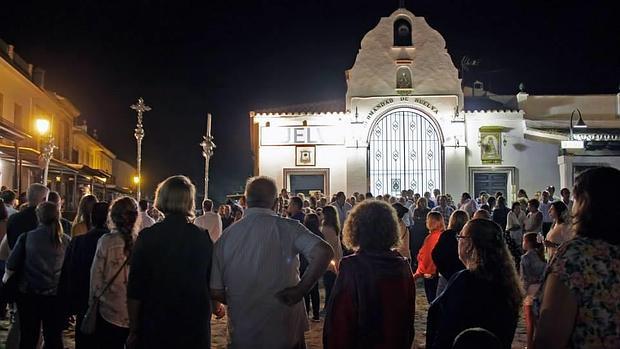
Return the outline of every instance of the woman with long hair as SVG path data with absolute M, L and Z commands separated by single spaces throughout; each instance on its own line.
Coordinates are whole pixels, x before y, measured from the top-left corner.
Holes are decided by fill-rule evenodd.
M 545 247 L 546 247 L 549 260 L 554 256 L 559 246 L 573 237 L 572 227 L 570 213 L 567 206 L 562 201 L 558 200 L 551 203 L 549 209 L 549 214 L 553 221 L 553 226 L 549 232 L 548 232 L 544 242 Z
M 546 263 L 543 244 L 538 241 L 538 235 L 535 233 L 526 233 L 523 238 L 523 249 L 525 252 L 520 261 L 520 275 L 526 295 L 524 302 L 524 310 L 527 338 L 527 347 L 531 348 L 533 344 L 533 339 L 535 324 L 535 319 L 532 308 L 533 302 L 533 298 L 540 287 Z
M 468 328 L 481 327 L 490 331 L 499 338 L 504 348 L 510 348 L 516 328 L 523 297 L 521 287 L 516 270 L 504 241 L 501 228 L 494 222 L 484 219 L 475 219 L 468 222 L 457 237 L 459 256 L 466 268 L 453 276 L 444 291 L 432 304 L 429 310 L 427 326 L 427 349 L 450 348 L 457 335 Z
M 92 229 L 91 215 L 95 203 L 97 203 L 97 198 L 93 195 L 88 194 L 81 198 L 78 206 L 78 210 L 73 222 L 71 230 L 71 237 L 75 237 L 86 233 Z
M 385 202 L 374 200 L 365 200 L 355 206 L 346 219 L 343 234 L 343 240 L 346 246 L 356 253 L 342 259 L 339 272 L 328 307 L 323 334 L 324 349 L 357 348 L 378 349 L 382 348 L 403 349 L 410 349 L 414 337 L 415 285 L 410 268 L 405 258 L 393 250 L 399 243 L 398 224 L 395 210 Z
M 343 254 L 342 244 L 341 229 L 339 222 L 338 213 L 335 207 L 329 205 L 322 208 L 320 213 L 321 221 L 321 231 L 325 240 L 330 244 L 334 252 L 334 256 L 323 277 L 323 281 L 325 288 L 325 309 L 327 307 L 338 271 Z
M 6 282 L 20 267 L 22 272 L 14 276 L 19 277 L 18 284 L 17 308 L 18 312 L 20 329 L 20 349 L 33 349 L 37 346 L 42 328 L 46 348 L 55 349 L 63 349 L 62 331 L 64 324 L 65 308 L 61 299 L 58 294 L 58 289 L 62 266 L 70 238 L 64 234 L 60 222 L 60 210 L 56 204 L 49 202 L 43 202 L 36 207 L 36 215 L 40 225 L 35 229 L 20 235 L 6 265 L 6 273 L 2 282 Z
M 596 168 L 585 171 L 576 178 L 574 190 L 573 217 L 573 230 L 576 236 L 560 246 L 545 272 L 542 290 L 535 302 L 540 305 L 540 313 L 535 331 L 534 348 L 539 349 L 600 347 L 598 348 L 618 348 L 620 344 L 619 340 L 620 318 L 620 298 L 616 290 L 620 290 L 620 237 L 615 219 L 620 211 L 620 187 L 615 183 L 620 183 L 620 171 L 613 168 Z
M 142 231 L 137 240 L 133 249 L 127 291 L 130 333 L 127 343 L 127 348 L 147 348 L 151 349 L 170 348 L 208 348 L 210 344 L 210 321 L 212 312 L 209 283 L 211 272 L 213 245 L 209 234 L 192 223 L 195 213 L 196 188 L 186 176 L 172 176 L 160 183 L 157 188 L 155 198 L 155 208 L 163 213 L 165 217 L 163 221 Z M 216 316 L 222 317 L 225 309 L 218 303 L 214 303 Z
M 304 297 L 306 311 L 310 311 L 310 306 L 312 303 L 312 322 L 320 322 L 320 296 L 318 284 L 317 282 Z M 305 214 L 303 225 L 314 234 L 324 239 L 320 229 L 320 221 L 318 215 L 314 213 Z M 309 264 L 306 258 L 300 255 L 300 276 L 302 277 Z
M 92 334 L 86 334 L 81 331 L 81 326 L 89 304 L 91 267 L 96 251 L 99 239 L 104 235 L 110 232 L 107 224 L 109 212 L 109 203 L 105 202 L 98 202 L 93 206 L 92 219 L 93 228 L 85 234 L 72 239 L 65 257 L 61 279 L 61 286 L 65 295 L 68 299 L 68 310 L 70 315 L 76 315 L 75 334 L 75 349 L 92 349 L 96 339 Z
M 441 295 L 451 277 L 458 272 L 466 268 L 459 259 L 458 250 L 458 243 L 456 237 L 461 231 L 469 219 L 467 212 L 460 210 L 455 210 L 450 217 L 448 227 L 441 235 L 435 247 L 432 251 L 432 258 L 437 268 L 439 274 L 439 278 L 436 295 Z
M 129 263 L 132 253 L 135 237 L 137 233 L 138 203 L 131 197 L 122 197 L 115 200 L 111 205 L 109 211 L 109 222 L 111 232 L 102 236 L 98 242 L 90 273 L 90 289 L 89 306 L 93 306 L 93 302 L 99 301 L 99 312 L 96 324 L 95 335 L 96 341 L 100 343 L 103 348 L 117 349 L 123 349 L 129 333 L 129 321 L 127 307 L 127 283 L 129 271 Z

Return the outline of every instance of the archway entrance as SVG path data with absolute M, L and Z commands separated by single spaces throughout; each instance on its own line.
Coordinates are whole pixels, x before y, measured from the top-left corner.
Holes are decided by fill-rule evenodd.
M 436 188 L 442 188 L 443 182 L 443 142 L 440 130 L 432 119 L 419 111 L 412 109 L 400 109 L 390 112 L 380 118 L 371 129 L 369 136 L 368 160 L 369 166 L 369 189 L 375 195 L 380 195 L 388 193 L 392 195 L 400 195 L 402 190 L 412 189 L 414 192 L 422 194 L 427 191 L 431 192 Z

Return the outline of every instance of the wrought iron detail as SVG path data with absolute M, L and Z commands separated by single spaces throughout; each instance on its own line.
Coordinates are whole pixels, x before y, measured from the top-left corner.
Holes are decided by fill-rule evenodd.
M 440 132 L 428 116 L 412 110 L 398 110 L 385 115 L 378 121 L 370 132 L 369 147 L 369 182 L 374 184 L 371 190 L 375 196 L 388 193 L 392 195 L 399 195 L 402 190 L 409 189 L 416 191 L 430 191 L 435 188 L 441 188 L 443 163 Z M 383 156 L 388 153 L 392 156 Z

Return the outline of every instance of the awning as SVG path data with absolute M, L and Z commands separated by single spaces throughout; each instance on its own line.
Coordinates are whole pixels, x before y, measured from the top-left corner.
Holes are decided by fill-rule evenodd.
M 0 121 L 0 139 L 7 139 L 14 142 L 17 142 L 32 138 L 32 136 L 15 128 L 15 127 Z
M 20 159 L 25 166 L 43 168 L 43 160 L 40 155 L 40 152 L 34 149 L 25 147 L 19 147 L 19 151 Z M 77 171 L 72 168 L 65 162 L 52 158 L 49 166 L 49 170 L 54 172 L 77 173 Z M 15 161 L 15 147 L 4 144 L 0 144 L 0 157 L 1 157 L 9 161 Z

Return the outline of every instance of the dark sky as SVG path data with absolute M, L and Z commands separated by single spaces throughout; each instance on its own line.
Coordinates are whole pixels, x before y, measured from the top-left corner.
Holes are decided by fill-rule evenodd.
M 174 174 L 188 174 L 201 190 L 204 163 L 198 144 L 204 131 L 206 111 L 212 112 L 215 141 L 218 147 L 212 161 L 210 196 L 220 200 L 225 194 L 240 190 L 252 167 L 249 142 L 249 110 L 277 106 L 332 99 L 345 99 L 344 71 L 353 64 L 362 37 L 377 24 L 380 17 L 387 16 L 398 7 L 398 0 L 339 0 L 187 1 L 183 0 L 135 1 L 4 1 L 0 15 L 0 37 L 12 44 L 26 60 L 47 70 L 46 86 L 71 99 L 92 128 L 98 128 L 99 138 L 123 159 L 135 163 L 134 114 L 128 107 L 140 96 L 154 109 L 146 114 L 143 161 L 146 190 L 152 192 L 157 181 Z M 551 1 L 409 0 L 406 5 L 415 15 L 425 17 L 429 24 L 444 36 L 449 52 L 456 64 L 464 54 L 481 59 L 480 75 L 490 89 L 502 93 L 516 93 L 519 82 L 524 82 L 530 94 L 617 93 L 620 80 L 620 25 L 611 1 Z

